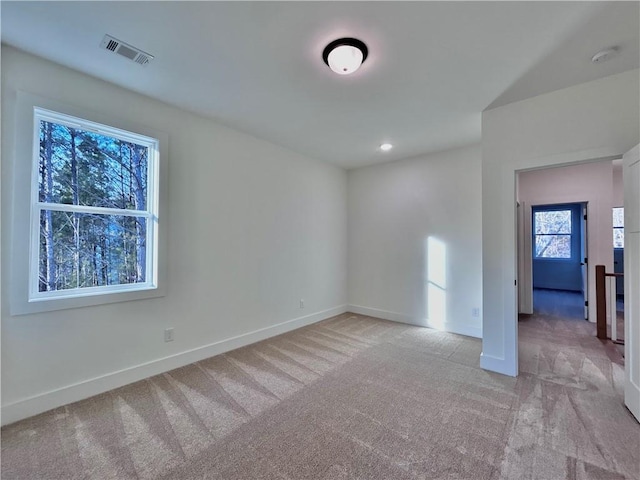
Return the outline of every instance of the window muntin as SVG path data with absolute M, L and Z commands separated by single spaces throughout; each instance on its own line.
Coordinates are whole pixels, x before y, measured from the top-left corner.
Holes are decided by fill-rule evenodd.
M 624 207 L 613 207 L 613 244 L 614 248 L 624 248 Z
M 34 171 L 32 193 L 32 212 L 30 301 L 156 288 L 157 226 L 158 141 L 152 138 L 35 107 L 34 156 Z
M 534 239 L 535 243 L 534 254 L 535 258 L 562 259 L 572 259 L 572 253 L 571 243 L 572 235 L 572 211 L 568 209 L 561 209 L 557 210 L 547 210 L 534 212 Z

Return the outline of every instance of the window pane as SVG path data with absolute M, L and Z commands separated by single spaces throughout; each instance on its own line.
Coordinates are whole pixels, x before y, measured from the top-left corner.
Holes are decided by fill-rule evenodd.
M 613 231 L 613 242 L 614 248 L 624 248 L 624 229 L 622 228 L 614 228 Z
M 534 215 L 535 234 L 572 234 L 571 214 L 571 210 L 557 210 L 555 211 L 537 211 Z
M 50 291 L 112 285 L 120 285 L 145 282 L 146 268 L 146 218 L 129 216 L 87 214 L 42 210 L 40 219 L 39 291 Z
M 617 208 L 613 208 L 613 226 L 614 228 L 619 227 L 624 227 L 624 208 L 622 207 L 615 207 Z
M 535 235 L 535 256 L 542 258 L 571 258 L 571 235 Z
M 81 205 L 113 208 L 146 210 L 148 158 L 148 147 L 100 134 L 45 121 L 40 121 L 39 202 Z

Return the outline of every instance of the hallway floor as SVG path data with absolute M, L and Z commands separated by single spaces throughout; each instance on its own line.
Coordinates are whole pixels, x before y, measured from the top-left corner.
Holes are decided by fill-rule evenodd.
M 549 317 L 549 321 L 556 317 L 560 317 L 565 321 L 571 321 L 580 323 L 584 322 L 584 301 L 583 294 L 580 292 L 561 290 L 539 289 L 533 289 L 533 303 L 534 315 L 543 315 Z M 619 340 L 624 340 L 624 303 L 620 298 L 617 303 L 617 336 Z
M 519 372 L 518 381 L 521 386 L 519 411 L 516 415 L 514 432 L 528 431 L 512 448 L 507 448 L 505 463 L 508 468 L 512 460 L 515 467 L 511 470 L 507 469 L 503 478 L 636 478 L 640 461 L 637 455 L 637 446 L 628 450 L 628 445 L 636 445 L 640 437 L 638 424 L 624 405 L 624 360 L 614 344 L 596 339 L 596 324 L 581 319 L 581 307 L 572 295 L 563 295 L 562 302 L 554 303 L 548 301 L 561 296 L 556 292 L 544 292 L 538 292 L 537 312 L 532 315 L 521 315 L 518 323 L 519 351 Z
M 572 291 L 543 289 L 535 288 L 533 291 L 533 298 L 534 314 L 562 317 L 567 320 L 580 320 L 584 321 L 584 298 L 582 293 Z

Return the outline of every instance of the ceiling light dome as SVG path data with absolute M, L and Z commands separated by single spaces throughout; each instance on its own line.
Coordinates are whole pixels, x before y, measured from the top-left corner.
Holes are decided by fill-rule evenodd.
M 368 54 L 368 47 L 361 41 L 354 38 L 341 38 L 329 43 L 325 48 L 323 52 L 323 59 L 328 66 L 336 73 L 342 75 L 347 75 L 355 72 L 367 58 Z
M 602 63 L 610 59 L 615 56 L 619 53 L 619 47 L 615 46 L 600 51 L 594 55 L 591 59 L 593 63 L 597 64 L 598 63 Z

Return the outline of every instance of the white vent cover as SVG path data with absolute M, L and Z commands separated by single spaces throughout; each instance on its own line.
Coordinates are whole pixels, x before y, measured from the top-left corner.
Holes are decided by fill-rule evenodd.
M 133 46 L 119 40 L 109 35 L 105 35 L 100 45 L 100 47 L 112 52 L 120 55 L 136 63 L 145 66 L 155 57 Z

